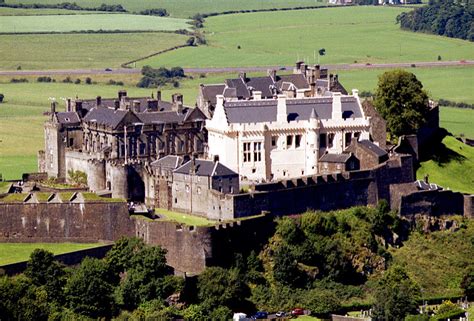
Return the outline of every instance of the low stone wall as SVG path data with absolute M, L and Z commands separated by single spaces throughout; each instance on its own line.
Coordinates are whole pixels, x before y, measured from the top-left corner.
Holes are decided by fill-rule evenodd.
M 334 321 L 368 321 L 373 320 L 370 318 L 362 318 L 347 316 L 336 315 L 332 314 L 331 316 L 331 320 Z
M 54 256 L 56 260 L 68 266 L 80 264 L 82 260 L 86 257 L 97 258 L 99 259 L 104 258 L 108 251 L 112 248 L 113 244 L 106 245 L 93 248 L 81 250 L 73 252 L 56 255 Z M 0 266 L 0 271 L 3 271 L 7 275 L 13 275 L 21 273 L 27 268 L 27 261 L 23 261 L 21 262 Z

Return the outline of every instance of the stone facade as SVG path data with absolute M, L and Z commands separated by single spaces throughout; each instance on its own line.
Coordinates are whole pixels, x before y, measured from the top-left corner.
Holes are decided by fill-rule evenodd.
M 245 179 L 252 181 L 270 181 L 278 179 L 285 179 L 318 174 L 318 159 L 326 153 L 341 154 L 355 139 L 369 139 L 370 123 L 361 106 L 357 90 L 354 90 L 352 95 L 343 95 L 336 93 L 324 98 L 288 98 L 284 95 L 278 95 L 278 99 L 268 99 L 232 102 L 227 100 L 222 96 L 217 96 L 216 109 L 212 118 L 206 121 L 206 127 L 208 131 L 208 157 L 219 157 L 220 161 Z
M 45 123 L 45 151 L 40 153 L 39 170 L 47 172 L 49 177 L 55 177 L 69 182 L 69 171 L 80 171 L 86 173 L 88 186 L 91 191 L 135 201 L 146 201 L 151 204 L 155 196 L 147 168 L 151 162 L 169 154 L 184 156 L 194 154 L 204 157 L 207 138 L 206 132 L 203 127 L 206 116 L 197 108 L 184 107 L 182 95 L 174 94 L 171 102 L 161 101 L 161 92 L 157 92 L 157 99 L 142 97 L 136 98 L 128 97 L 126 91 L 120 91 L 116 99 L 103 99 L 99 97 L 94 100 L 67 100 L 66 111 L 61 113 L 56 110 L 56 103 L 52 103 L 51 118 Z

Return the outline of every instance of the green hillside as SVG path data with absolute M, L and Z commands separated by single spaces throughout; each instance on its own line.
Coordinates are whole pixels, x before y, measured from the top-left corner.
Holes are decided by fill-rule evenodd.
M 410 275 L 421 287 L 424 291 L 425 298 L 436 297 L 457 296 L 462 295 L 460 287 L 460 283 L 467 267 L 474 265 L 474 258 L 471 253 L 474 253 L 474 245 L 473 241 L 474 233 L 474 221 L 467 221 L 467 227 L 459 230 L 455 232 L 451 231 L 435 232 L 430 234 L 423 234 L 413 233 L 400 249 L 392 250 L 393 261 L 405 267 Z
M 474 148 L 464 144 L 451 136 L 446 136 L 437 150 L 434 156 L 431 160 L 423 162 L 417 172 L 417 178 L 421 179 L 428 174 L 430 182 L 432 182 L 455 191 L 459 191 L 467 193 L 474 193 Z

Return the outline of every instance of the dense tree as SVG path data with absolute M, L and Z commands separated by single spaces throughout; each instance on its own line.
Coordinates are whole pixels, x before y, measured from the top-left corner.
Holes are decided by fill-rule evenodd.
M 107 268 L 107 264 L 102 260 L 94 259 L 86 257 L 82 262 L 78 269 L 76 269 L 67 282 L 65 292 L 69 307 L 76 313 L 95 318 L 111 316 L 114 310 L 114 304 L 113 293 L 114 289 L 110 281 L 111 277 Z
M 474 299 L 474 268 L 470 268 L 466 273 L 461 283 L 461 288 L 464 292 L 464 295 L 468 297 L 469 301 L 470 300 Z
M 115 243 L 111 249 L 107 254 L 105 259 L 111 272 L 118 276 L 119 273 L 125 271 L 133 266 L 132 261 L 135 255 L 139 252 L 145 247 L 145 243 L 142 239 L 134 237 L 128 238 L 124 237 L 115 242 Z
M 417 8 L 410 12 L 402 12 L 397 18 L 397 22 L 400 23 L 401 28 L 413 31 L 426 32 L 449 37 L 459 38 L 471 41 L 474 41 L 474 6 L 471 1 L 437 0 L 431 0 L 428 5 Z
M 316 289 L 307 292 L 305 296 L 305 308 L 309 309 L 312 314 L 319 315 L 326 315 L 330 313 L 338 311 L 341 307 L 341 303 L 340 298 L 337 297 L 333 291 Z
M 36 249 L 31 254 L 25 271 L 25 275 L 31 279 L 33 284 L 37 286 L 43 286 L 48 294 L 48 298 L 56 303 L 62 303 L 64 295 L 63 288 L 66 282 L 65 273 L 63 266 L 55 260 L 52 253 L 41 249 Z
M 374 297 L 375 302 L 372 307 L 373 314 L 372 315 L 375 320 L 392 321 L 403 320 L 408 314 L 416 314 L 418 305 L 417 303 L 420 296 L 420 290 L 418 286 L 407 274 L 401 266 L 394 266 L 387 270 L 384 276 L 379 282 L 375 290 Z
M 234 269 L 227 270 L 220 267 L 210 267 L 198 276 L 198 299 L 205 304 L 211 309 L 214 309 L 222 305 L 231 308 L 237 308 L 241 306 L 248 294 L 248 288 L 241 278 L 238 270 L 234 268 Z
M 385 73 L 379 76 L 378 87 L 375 96 L 374 105 L 381 115 L 387 122 L 387 129 L 392 138 L 396 138 L 402 135 L 416 133 L 416 130 L 426 122 L 429 110 L 428 94 L 423 90 L 423 86 L 413 73 L 402 70 L 392 70 Z

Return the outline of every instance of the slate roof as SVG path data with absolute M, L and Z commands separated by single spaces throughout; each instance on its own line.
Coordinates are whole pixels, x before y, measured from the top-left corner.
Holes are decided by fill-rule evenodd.
M 310 87 L 304 75 L 302 74 L 292 74 L 288 75 L 280 75 L 282 76 L 277 75 L 276 80 L 276 84 L 278 89 L 283 90 L 282 87 L 283 82 L 287 83 L 291 83 L 298 89 L 308 88 Z
M 235 101 L 225 102 L 225 110 L 229 123 L 255 123 L 276 121 L 277 117 L 277 100 L 249 100 L 247 101 Z M 304 120 L 309 120 L 313 109 L 320 119 L 332 119 L 332 97 L 323 98 L 288 99 L 286 101 L 289 121 Z M 359 118 L 363 116 L 356 99 L 352 97 L 345 97 L 341 99 L 343 116 Z
M 120 123 L 125 116 L 129 111 L 125 110 L 100 107 L 94 107 L 88 112 L 84 118 L 84 122 L 90 122 L 94 121 L 102 125 L 108 126 L 112 128 L 116 128 Z
M 225 85 L 223 84 L 213 84 L 211 85 L 205 85 L 201 87 L 202 94 L 205 101 L 209 101 L 212 105 L 216 105 L 216 95 L 220 95 L 224 93 Z
M 75 112 L 57 112 L 56 115 L 57 119 L 60 124 L 69 125 L 79 125 L 81 121 L 79 115 Z
M 368 140 L 362 140 L 358 142 L 360 144 L 372 152 L 379 157 L 383 157 L 387 155 L 387 152 L 383 149 L 376 145 L 372 142 Z
M 177 168 L 181 165 L 183 161 L 183 157 L 178 156 L 174 155 L 168 155 L 166 156 L 161 158 L 155 161 L 150 164 L 152 167 L 161 167 L 162 169 L 169 170 L 173 170 Z
M 347 161 L 351 156 L 352 155 L 347 153 L 339 154 L 325 153 L 319 160 L 320 162 L 335 163 L 346 163 Z
M 240 78 L 236 78 L 238 79 L 226 79 L 225 81 L 225 85 L 226 83 L 227 87 L 234 88 L 236 89 L 236 97 L 241 98 L 248 98 L 251 96 L 249 91 L 246 85 L 242 79 Z
M 233 171 L 219 162 L 215 162 L 210 160 L 195 159 L 195 175 L 200 176 L 205 176 L 209 177 L 218 176 L 238 176 L 238 174 Z M 186 174 L 190 174 L 191 167 L 193 161 L 191 160 L 178 168 L 174 171 L 175 173 Z
M 265 76 L 267 77 L 255 77 L 249 78 L 246 82 L 247 87 L 249 87 L 253 88 L 253 91 L 261 91 L 262 93 L 262 97 L 265 98 L 269 98 L 273 97 L 273 93 L 271 89 L 271 88 L 275 86 L 274 82 L 270 76 Z

